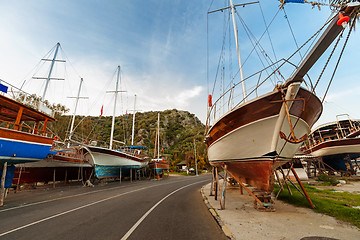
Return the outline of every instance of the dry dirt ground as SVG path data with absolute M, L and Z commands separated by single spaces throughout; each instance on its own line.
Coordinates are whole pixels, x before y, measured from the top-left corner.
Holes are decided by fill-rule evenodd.
M 238 187 L 228 187 L 226 194 L 226 210 L 220 210 L 220 202 L 215 200 L 213 196 L 209 196 L 210 192 L 210 184 L 203 187 L 202 191 L 208 203 L 216 212 L 220 218 L 222 223 L 230 230 L 233 239 L 277 239 L 286 240 L 301 239 L 305 237 L 314 237 L 312 236 L 331 238 L 329 239 L 356 240 L 360 240 L 360 229 L 329 216 L 322 214 L 316 213 L 312 210 L 308 208 L 302 208 L 293 206 L 277 200 L 274 205 L 276 212 L 263 212 L 257 211 L 254 207 L 254 200 L 244 189 L 244 195 L 241 195 Z M 351 190 L 360 192 L 360 182 L 353 184 L 348 184 L 337 187 L 331 187 L 341 191 L 347 191 Z

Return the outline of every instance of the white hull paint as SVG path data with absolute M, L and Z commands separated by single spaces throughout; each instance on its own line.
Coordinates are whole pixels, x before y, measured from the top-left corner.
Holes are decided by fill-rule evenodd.
M 314 156 L 317 157 L 326 156 L 339 154 L 354 153 L 359 153 L 360 151 L 360 145 L 356 144 L 354 145 L 335 146 L 329 147 L 325 147 L 320 149 L 310 153 Z
M 274 129 L 276 123 L 279 115 L 275 115 L 273 116 L 256 121 L 236 129 L 225 135 L 213 143 L 208 148 L 208 156 L 210 162 L 214 162 L 219 161 L 223 162 L 228 160 L 232 161 L 251 160 L 262 160 L 269 159 L 269 157 L 261 157 L 273 151 L 271 148 L 273 139 Z M 296 144 L 288 143 L 284 140 L 280 138 L 278 133 L 278 141 L 276 147 L 276 151 L 279 155 L 280 160 L 284 158 L 290 160 L 301 145 L 301 143 Z M 310 128 L 306 122 L 294 116 L 290 116 L 293 127 L 297 121 L 297 123 L 294 129 L 295 136 L 299 138 L 310 132 Z M 285 120 L 282 125 L 281 130 L 288 137 L 290 133 L 289 122 Z
M 89 154 L 86 154 L 86 157 L 92 165 L 101 166 L 113 166 L 126 167 L 130 167 L 134 168 L 135 167 L 140 168 L 145 167 L 147 166 L 147 162 L 143 161 L 137 161 L 129 159 L 124 157 L 116 156 L 109 154 L 96 152 L 89 150 L 88 151 Z M 113 150 L 107 150 L 110 151 L 115 151 Z

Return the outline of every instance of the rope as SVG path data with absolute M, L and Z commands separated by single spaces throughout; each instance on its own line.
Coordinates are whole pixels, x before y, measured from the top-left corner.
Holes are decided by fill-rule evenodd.
M 319 77 L 312 90 L 313 93 L 315 93 L 315 89 L 317 86 L 322 76 L 325 71 L 326 67 L 327 69 L 328 63 L 329 63 L 331 58 L 332 58 L 332 56 L 335 51 L 335 49 L 336 49 L 339 42 L 342 36 L 343 32 L 339 35 L 339 36 L 332 50 L 332 52 L 331 52 L 329 57 L 328 57 L 327 61 L 324 66 L 321 73 L 320 73 Z
M 323 103 L 329 89 L 336 72 L 344 51 L 353 28 L 354 28 L 354 25 L 355 21 L 353 21 L 348 34 L 343 47 L 340 54 L 339 58 L 337 62 L 334 70 L 330 80 L 327 88 L 323 97 L 322 102 Z

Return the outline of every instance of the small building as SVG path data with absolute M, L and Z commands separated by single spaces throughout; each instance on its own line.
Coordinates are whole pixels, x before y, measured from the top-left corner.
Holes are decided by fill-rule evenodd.
M 183 161 L 179 163 L 178 162 L 177 167 L 178 171 L 182 172 L 186 171 L 187 173 L 188 169 L 186 161 Z

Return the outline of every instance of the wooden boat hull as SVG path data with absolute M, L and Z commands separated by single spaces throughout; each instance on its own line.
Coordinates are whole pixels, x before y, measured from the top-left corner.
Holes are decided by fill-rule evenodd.
M 152 161 L 150 162 L 149 163 L 149 168 L 154 172 L 157 174 L 161 174 L 165 171 L 169 169 L 169 164 L 168 162 L 158 161 Z
M 360 138 L 342 138 L 344 139 L 329 140 L 318 144 L 306 150 L 306 153 L 310 154 L 317 157 L 321 157 L 326 167 L 339 171 L 354 171 L 353 167 L 350 160 L 355 159 L 360 157 Z
M 55 170 L 55 181 L 74 180 L 78 180 L 82 175 L 82 179 L 87 179 L 93 168 L 91 164 L 83 158 L 83 155 L 79 154 L 75 154 L 67 152 L 58 151 L 56 154 L 50 154 L 44 159 L 36 162 L 32 162 L 20 164 L 16 165 L 17 169 L 16 170 L 14 184 L 18 184 L 18 178 L 20 177 L 19 184 L 25 183 L 46 182 L 53 181 L 54 173 Z
M 46 183 L 54 181 L 54 171 L 55 173 L 55 181 L 60 181 L 78 180 L 82 179 L 85 180 L 89 178 L 91 174 L 93 168 L 88 166 L 86 167 L 77 166 L 67 167 L 56 166 L 48 167 L 26 167 L 20 168 L 22 167 L 17 166 L 14 177 L 13 183 L 14 185 L 18 184 L 23 184 L 27 183 L 28 184 L 40 182 L 44 182 Z M 21 170 L 21 175 L 20 173 Z
M 129 172 L 129 169 L 147 167 L 148 161 L 139 157 L 129 155 L 119 151 L 106 149 L 104 148 L 87 146 L 83 148 L 86 150 L 85 157 L 94 166 L 95 170 L 95 174 L 97 178 L 120 177 L 120 169 L 122 169 L 122 174 L 125 174 Z
M 0 128 L 0 162 L 7 162 L 10 164 L 14 164 L 38 161 L 45 158 L 50 153 L 50 149 L 54 139 L 47 137 L 33 134 L 9 129 Z
M 280 131 L 288 137 L 291 132 L 289 122 L 284 119 L 281 124 L 278 132 L 275 125 L 279 123 L 280 113 L 283 104 L 281 92 L 274 91 L 255 99 L 241 106 L 226 114 L 221 118 L 209 129 L 206 141 L 208 148 L 208 156 L 210 164 L 217 167 L 227 165 L 229 173 L 241 179 L 246 183 L 265 191 L 272 191 L 273 185 L 273 174 L 275 169 L 291 159 L 302 143 L 291 143 L 285 140 L 280 137 Z M 320 100 L 312 93 L 300 87 L 294 99 L 303 99 L 298 101 L 293 101 L 289 111 L 289 118 L 294 131 L 295 136 L 299 138 L 310 132 L 311 127 L 317 120 L 321 114 L 322 110 L 322 106 Z
M 360 138 L 351 138 L 347 139 L 339 139 L 326 141 L 319 144 L 309 149 L 305 152 L 317 157 L 344 154 L 359 154 L 360 156 Z

